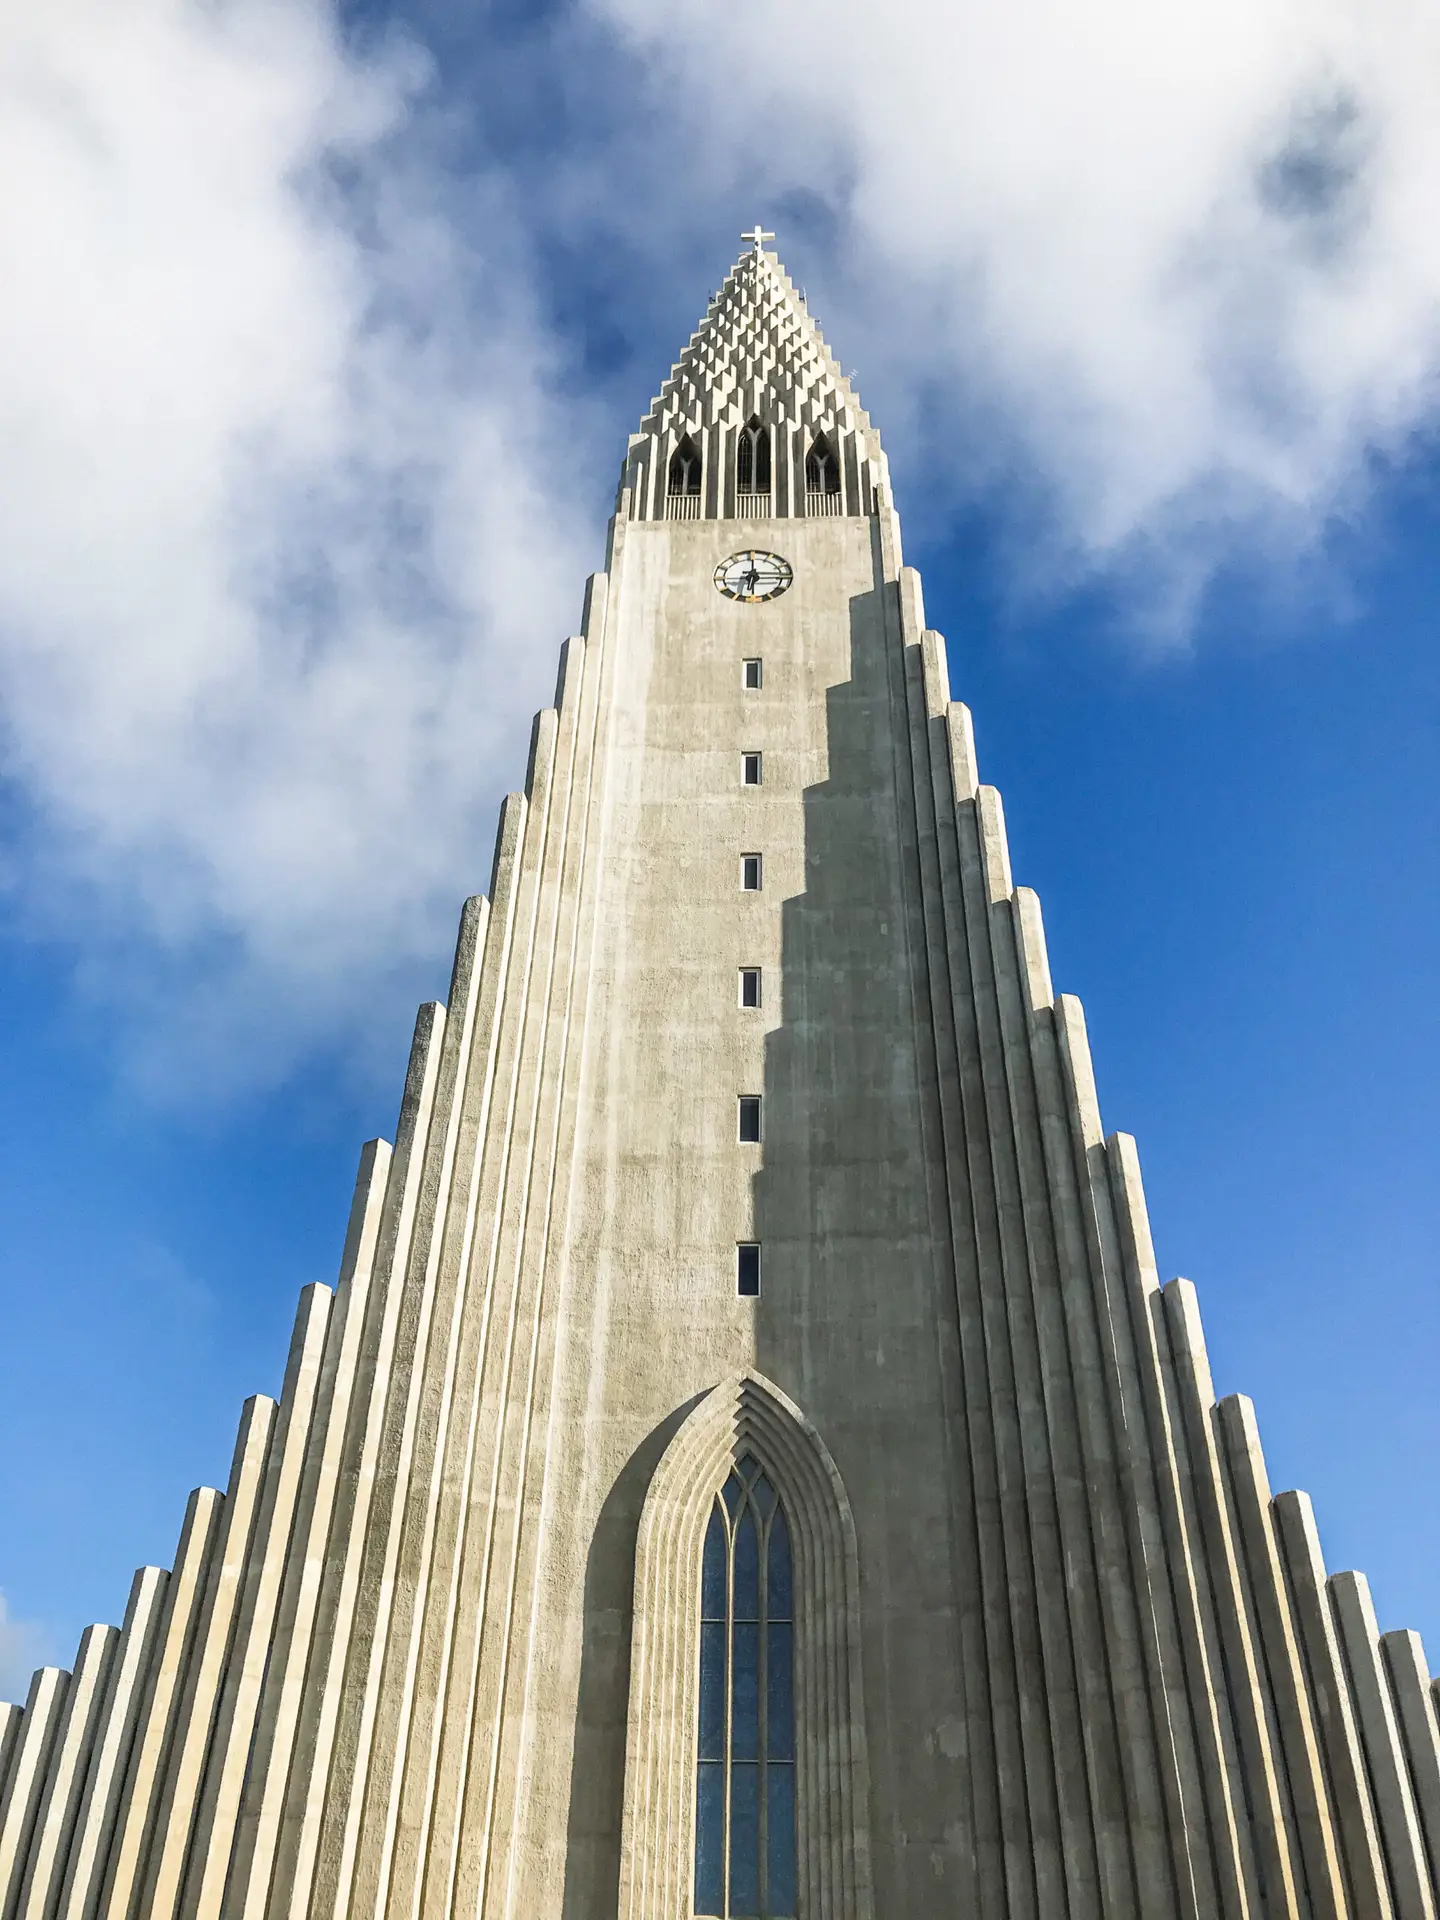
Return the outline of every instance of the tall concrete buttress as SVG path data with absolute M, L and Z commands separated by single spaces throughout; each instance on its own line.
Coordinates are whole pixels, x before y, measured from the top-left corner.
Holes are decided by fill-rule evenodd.
M 972 735 L 901 547 L 879 440 L 793 288 L 757 233 L 629 444 L 609 547 L 533 740 L 526 790 L 504 802 L 489 894 L 464 908 L 449 1003 L 421 1009 L 395 1142 L 365 1148 L 338 1288 L 304 1294 L 280 1400 L 247 1403 L 228 1489 L 193 1494 L 171 1571 L 138 1573 L 122 1628 L 90 1628 L 71 1674 L 42 1669 L 22 1710 L 0 1708 L 0 1920 L 689 1920 L 694 1913 L 799 1920 L 1436 1920 L 1440 1793 L 1436 1706 L 1416 1636 L 1379 1632 L 1362 1577 L 1326 1574 L 1306 1497 L 1270 1493 L 1250 1403 L 1214 1400 L 1192 1289 L 1157 1282 L 1133 1142 L 1102 1133 L 1080 1006 L 1052 991 L 1037 899 L 1012 883 L 998 795 L 978 783 Z

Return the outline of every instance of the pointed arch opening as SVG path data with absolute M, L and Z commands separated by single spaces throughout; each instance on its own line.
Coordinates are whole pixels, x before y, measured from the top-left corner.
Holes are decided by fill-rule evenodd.
M 700 449 L 688 431 L 681 438 L 670 457 L 667 476 L 666 517 L 688 519 L 700 517 L 703 474 L 703 464 Z
M 680 441 L 671 457 L 669 468 L 668 490 L 672 495 L 697 496 L 701 493 L 702 463 L 700 452 L 691 436 L 687 432 Z
M 861 1695 L 858 1568 L 853 1523 L 840 1476 L 814 1427 L 773 1383 L 750 1371 L 719 1384 L 686 1417 L 655 1470 L 643 1509 L 637 1543 L 619 1915 L 625 1920 L 741 1920 L 873 1920 L 867 1824 L 868 1790 Z
M 737 491 L 742 494 L 769 494 L 771 489 L 771 451 L 770 434 L 757 415 L 752 415 L 737 437 L 736 478 Z
M 812 516 L 833 516 L 843 513 L 842 477 L 838 450 L 822 429 L 815 436 L 805 460 L 806 514 Z

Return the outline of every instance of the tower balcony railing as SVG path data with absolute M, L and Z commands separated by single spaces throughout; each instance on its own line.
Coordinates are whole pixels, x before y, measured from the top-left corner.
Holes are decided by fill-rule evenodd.
M 807 489 L 804 496 L 804 517 L 842 517 L 845 512 L 844 494 L 839 491 Z M 771 517 L 773 512 L 773 495 L 771 491 L 737 490 L 734 499 L 733 517 L 742 519 Z M 664 517 L 670 521 L 697 520 L 704 517 L 704 496 L 699 493 L 669 493 L 665 496 Z

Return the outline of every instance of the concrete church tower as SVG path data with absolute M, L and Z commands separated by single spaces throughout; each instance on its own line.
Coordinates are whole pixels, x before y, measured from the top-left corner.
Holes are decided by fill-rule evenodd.
M 448 1005 L 421 1009 L 395 1142 L 365 1148 L 339 1286 L 306 1290 L 280 1399 L 247 1403 L 228 1489 L 193 1494 L 172 1569 L 138 1573 L 122 1628 L 89 1628 L 70 1674 L 46 1668 L 0 1726 L 0 1920 L 1170 1920 L 1436 1920 L 1440 1801 L 1436 1710 L 1417 1638 L 1378 1630 L 1362 1577 L 1326 1574 L 1306 1497 L 1270 1493 L 1249 1402 L 1214 1401 L 1192 1289 L 1157 1283 L 1133 1143 L 1102 1132 L 1079 1005 L 1052 991 L 1037 899 L 1012 883 L 998 796 L 979 784 L 969 724 L 907 568 L 877 435 L 758 229 L 628 447 L 609 550 L 533 740 L 526 790 L 504 803 L 489 895 L 465 907 Z

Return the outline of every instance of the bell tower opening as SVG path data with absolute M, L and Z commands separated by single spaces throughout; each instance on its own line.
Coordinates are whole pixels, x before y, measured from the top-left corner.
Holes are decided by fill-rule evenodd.
M 696 518 L 700 517 L 703 470 L 701 452 L 688 431 L 680 440 L 669 462 L 667 492 L 667 515 L 671 518 Z
M 737 491 L 742 494 L 769 494 L 771 490 L 771 458 L 770 433 L 757 416 L 752 416 L 740 433 L 737 445 L 736 478 Z
M 838 495 L 841 489 L 838 461 L 825 434 L 822 430 L 816 436 L 806 460 L 806 493 L 825 496 Z

